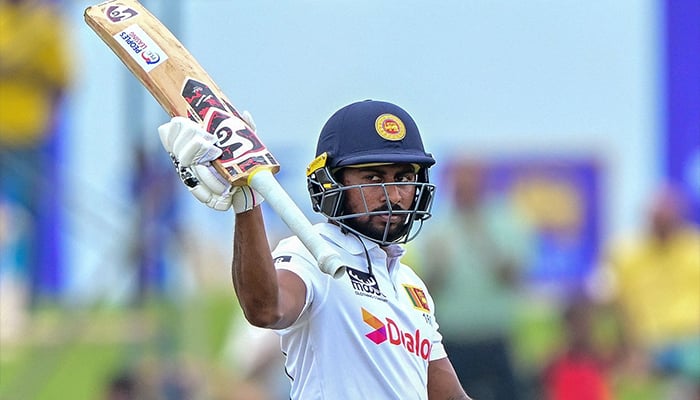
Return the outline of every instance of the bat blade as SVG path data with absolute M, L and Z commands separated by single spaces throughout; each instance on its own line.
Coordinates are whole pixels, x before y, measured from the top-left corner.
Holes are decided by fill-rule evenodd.
M 255 133 L 241 118 L 239 113 L 204 69 L 175 36 L 159 20 L 136 0 L 113 0 L 86 8 L 84 15 L 86 22 L 146 88 L 169 115 L 186 117 L 197 122 L 218 138 L 217 144 L 223 151 L 223 155 L 215 162 L 218 172 L 234 185 L 245 185 L 251 172 L 260 167 L 270 169 L 273 173 L 279 171 L 279 164 Z
M 221 90 L 197 61 L 175 36 L 152 14 L 136 0 L 111 0 L 85 8 L 84 17 L 86 22 L 171 116 L 183 116 L 197 122 L 210 133 L 217 137 L 217 146 L 223 150 L 222 156 L 212 163 L 220 174 L 233 185 L 249 185 L 259 192 L 317 260 L 322 271 L 336 278 L 341 277 L 345 269 L 339 256 L 317 232 L 273 176 L 281 167 L 251 127 L 246 123 Z

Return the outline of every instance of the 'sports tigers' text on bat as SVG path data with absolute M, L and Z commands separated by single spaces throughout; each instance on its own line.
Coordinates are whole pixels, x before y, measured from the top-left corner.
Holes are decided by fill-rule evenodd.
M 260 193 L 288 226 L 300 239 L 317 260 L 322 271 L 336 277 L 340 276 L 344 269 L 338 255 L 320 235 L 316 233 L 308 220 L 273 176 L 279 169 L 278 163 L 250 126 L 241 119 L 240 115 L 213 80 L 175 36 L 137 0 L 111 0 L 84 9 L 85 21 L 149 91 L 170 116 L 185 116 L 197 122 L 217 138 L 217 146 L 223 150 L 222 156 L 212 163 L 220 174 L 233 185 L 249 185 Z

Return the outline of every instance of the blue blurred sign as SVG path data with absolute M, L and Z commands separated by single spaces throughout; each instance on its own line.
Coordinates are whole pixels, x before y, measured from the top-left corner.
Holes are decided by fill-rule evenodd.
M 700 23 L 700 1 L 669 1 L 665 2 L 666 10 L 666 97 L 665 167 L 666 176 L 672 182 L 681 186 L 690 198 L 691 204 L 691 218 L 700 224 Z
M 600 173 L 598 164 L 594 160 L 533 158 L 531 159 L 496 161 L 490 164 L 488 181 L 491 189 L 510 197 L 518 209 L 534 226 L 536 234 L 536 253 L 532 264 L 529 268 L 531 282 L 550 284 L 559 287 L 573 288 L 582 286 L 583 281 L 595 265 L 600 245 Z

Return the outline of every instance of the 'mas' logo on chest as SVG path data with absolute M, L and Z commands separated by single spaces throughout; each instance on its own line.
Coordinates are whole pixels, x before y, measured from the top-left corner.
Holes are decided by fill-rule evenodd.
M 346 270 L 352 286 L 355 291 L 355 294 L 369 297 L 384 301 L 386 301 L 386 296 L 381 291 L 375 277 L 368 273 L 350 268 L 348 267 Z
M 363 308 L 362 310 L 363 321 L 376 330 L 364 335 L 375 344 L 379 345 L 388 341 L 392 345 L 401 346 L 407 351 L 425 360 L 429 359 L 432 345 L 429 340 L 421 337 L 420 330 L 416 329 L 415 332 L 406 332 L 398 326 L 396 322 L 390 318 L 386 318 L 384 322 Z

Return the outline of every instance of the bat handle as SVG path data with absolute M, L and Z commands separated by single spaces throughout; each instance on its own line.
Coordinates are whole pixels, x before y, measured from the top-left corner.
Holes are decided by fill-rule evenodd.
M 270 170 L 266 168 L 253 173 L 249 181 L 250 186 L 260 193 L 290 229 L 302 242 L 318 262 L 321 271 L 337 279 L 343 275 L 345 268 L 338 253 L 332 249 L 326 240 L 317 233 L 310 222 L 275 178 Z

